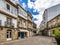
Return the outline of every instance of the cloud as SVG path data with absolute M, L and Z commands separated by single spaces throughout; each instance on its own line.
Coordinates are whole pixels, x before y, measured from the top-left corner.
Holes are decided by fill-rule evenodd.
M 33 17 L 38 19 L 38 21 L 33 21 L 37 24 L 37 28 L 42 20 L 42 16 L 45 9 L 51 7 L 52 6 L 60 3 L 60 0 L 36 0 L 33 2 L 29 0 L 28 1 L 28 8 L 31 8 L 29 9 L 33 8 L 34 9 L 33 12 L 37 12 L 36 11 L 40 13 L 37 15 L 33 15 Z
M 28 8 L 31 8 L 29 9 L 33 8 L 34 4 L 34 2 L 32 2 L 29 0 L 28 1 Z
M 24 3 L 22 3 L 22 7 L 25 9 L 26 8 L 26 4 Z
M 32 21 L 38 21 L 38 19 L 37 18 L 33 18 Z
M 37 16 L 33 15 L 34 18 L 37 18 L 37 21 L 33 21 L 37 24 L 37 27 L 39 27 L 39 25 L 42 20 L 42 15 L 35 15 Z
M 34 21 L 37 25 L 38 28 L 42 20 L 42 17 L 44 10 L 45 9 L 41 10 L 41 12 L 37 15 L 32 15 L 34 16 L 32 17 L 37 19 L 37 21 Z

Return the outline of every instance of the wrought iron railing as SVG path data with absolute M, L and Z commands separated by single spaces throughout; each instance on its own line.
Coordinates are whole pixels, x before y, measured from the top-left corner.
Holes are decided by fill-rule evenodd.
M 5 21 L 5 27 L 14 27 L 14 24 L 10 22 Z

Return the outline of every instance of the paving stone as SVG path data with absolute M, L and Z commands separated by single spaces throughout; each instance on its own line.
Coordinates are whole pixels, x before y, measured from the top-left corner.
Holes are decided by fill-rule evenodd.
M 57 45 L 57 43 L 56 43 L 55 39 L 53 38 L 52 37 L 40 36 L 33 36 L 35 37 L 31 37 L 26 39 L 22 41 L 21 40 L 17 41 L 15 41 L 11 43 L 1 44 L 4 45 Z M 51 40 L 53 39 L 54 39 L 54 40 Z M 55 41 L 55 42 L 52 42 L 54 41 Z

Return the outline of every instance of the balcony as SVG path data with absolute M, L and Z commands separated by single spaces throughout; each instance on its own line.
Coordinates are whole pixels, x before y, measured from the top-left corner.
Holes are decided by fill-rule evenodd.
M 20 24 L 17 26 L 21 28 L 22 26 L 22 28 L 26 28 L 28 27 L 21 24 Z
M 14 24 L 6 21 L 5 23 L 5 27 L 9 27 L 14 28 Z
M 19 16 L 27 20 L 27 16 L 23 15 L 19 13 L 18 14 Z
M 18 16 L 14 14 L 12 13 L 10 13 L 12 12 L 6 9 L 7 8 L 0 7 L 0 11 L 4 13 L 8 14 L 16 18 Z
M 19 24 L 18 27 L 22 27 L 24 26 Z
M 21 28 L 27 28 L 27 24 L 26 26 L 25 22 L 23 23 L 18 22 L 18 27 Z
M 33 29 L 33 27 L 31 26 L 27 26 L 28 29 Z

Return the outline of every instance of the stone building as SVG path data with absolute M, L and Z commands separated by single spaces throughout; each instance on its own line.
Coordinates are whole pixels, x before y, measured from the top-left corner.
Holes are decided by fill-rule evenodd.
M 29 37 L 32 36 L 34 36 L 36 33 L 33 32 L 38 30 L 35 29 L 37 29 L 36 26 L 36 25 L 32 20 L 33 16 L 32 15 L 28 10 L 27 12 L 27 29 L 29 32 Z
M 42 16 L 43 16 L 42 20 L 40 24 L 40 32 L 42 35 L 46 35 L 47 31 L 47 17 L 46 12 L 47 14 L 46 10 L 45 10 Z
M 60 28 L 60 14 L 58 15 L 49 21 L 48 22 L 48 34 L 49 36 L 53 36 L 54 32 L 53 34 L 54 31 L 53 28 Z
M 17 3 L 13 3 L 11 0 L 0 0 L 0 43 L 3 42 L 9 41 L 12 40 L 16 40 L 20 38 L 24 38 L 27 37 L 32 36 L 33 32 L 32 30 L 35 30 L 31 28 L 33 28 L 33 21 L 32 20 L 33 16 L 27 11 L 18 4 Z M 28 29 L 28 27 L 29 27 L 29 28 Z
M 17 25 L 17 16 L 18 18 L 17 11 L 17 6 L 9 0 L 0 0 L 0 42 L 8 41 L 9 40 L 13 40 L 17 39 L 17 29 L 16 31 Z
M 29 37 L 29 32 L 27 28 L 28 23 L 26 22 L 28 21 L 27 18 L 28 14 L 27 16 L 27 11 L 19 5 L 18 6 L 18 29 L 19 27 L 18 31 L 19 29 L 18 36 L 20 38 Z
M 45 10 L 43 14 L 43 22 L 45 23 L 39 25 L 44 25 L 45 26 L 41 28 L 44 28 L 44 33 L 45 31 L 47 36 L 48 32 L 48 22 L 59 15 L 60 13 L 60 4 L 56 4 L 58 5 L 55 5 L 46 9 Z M 40 26 L 40 27 L 41 27 L 42 26 Z M 40 28 L 40 30 L 41 30 L 41 29 Z M 50 32 L 49 31 L 49 33 L 50 33 Z
M 32 29 L 31 33 L 32 31 L 32 36 L 36 35 L 38 31 L 36 26 L 37 26 L 33 21 L 32 23 L 32 27 L 31 27 Z

